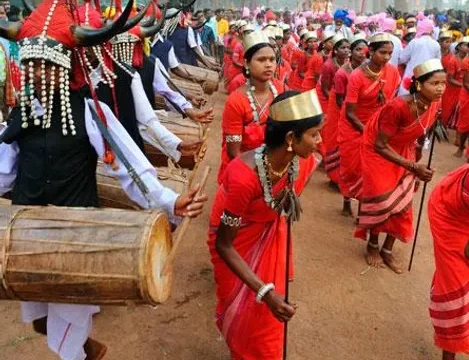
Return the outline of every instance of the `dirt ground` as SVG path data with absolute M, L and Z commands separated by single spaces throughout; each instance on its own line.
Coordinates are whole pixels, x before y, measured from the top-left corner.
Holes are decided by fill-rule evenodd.
M 431 325 L 427 310 L 431 280 L 434 268 L 432 243 L 425 211 L 412 272 L 396 275 L 387 269 L 373 270 L 361 275 L 366 266 L 363 259 L 364 243 L 353 238 L 354 220 L 340 216 L 341 196 L 327 188 L 327 176 L 321 171 L 316 171 L 302 196 L 302 204 L 305 212 L 301 222 L 294 225 L 294 242 L 296 279 L 292 286 L 292 297 L 299 305 L 299 309 L 289 328 L 289 360 L 319 359 L 341 360 L 440 360 L 440 353 L 433 345 Z M 208 217 L 211 207 L 209 203 L 203 216 L 193 222 L 176 259 L 172 296 L 167 302 L 157 307 L 103 307 L 101 313 L 95 317 L 93 337 L 107 344 L 109 349 L 106 359 L 113 360 L 139 359 L 144 360 L 229 360 L 228 352 L 214 325 L 215 296 L 212 270 L 206 245 Z M 0 333 L 0 360 L 47 360 L 56 358 L 48 351 L 44 338 L 34 334 L 29 326 L 22 324 L 18 302 L 1 302 L 0 307 L 2 326 Z M 212 201 L 217 188 L 216 181 L 220 150 L 220 121 L 224 98 L 221 93 L 211 99 L 218 115 L 212 127 L 210 143 L 205 162 L 214 168 L 206 191 Z M 437 172 L 435 181 L 429 186 L 430 190 L 443 176 L 464 162 L 452 157 L 455 147 L 449 144 L 438 144 L 436 148 L 435 165 Z M 396 244 L 396 254 L 403 263 L 407 264 L 411 249 L 410 245 Z M 414 207 L 417 214 L 420 197 L 419 193 L 415 198 Z M 461 355 L 459 359 L 469 359 Z

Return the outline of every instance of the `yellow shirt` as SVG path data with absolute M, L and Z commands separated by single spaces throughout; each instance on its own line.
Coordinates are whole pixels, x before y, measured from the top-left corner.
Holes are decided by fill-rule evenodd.
M 217 21 L 217 28 L 218 36 L 221 37 L 228 33 L 229 31 L 229 25 L 227 20 L 226 19 L 222 19 L 219 21 Z

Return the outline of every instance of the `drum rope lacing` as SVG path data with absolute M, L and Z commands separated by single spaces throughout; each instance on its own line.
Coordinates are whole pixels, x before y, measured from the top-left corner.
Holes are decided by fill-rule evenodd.
M 6 293 L 10 299 L 19 299 L 16 295 L 11 289 L 6 278 L 6 274 L 8 265 L 9 255 L 11 243 L 11 235 L 15 221 L 19 218 L 20 214 L 29 209 L 26 208 L 20 209 L 11 217 L 6 230 L 3 249 L 2 252 L 2 262 L 0 265 L 0 278 L 3 287 Z

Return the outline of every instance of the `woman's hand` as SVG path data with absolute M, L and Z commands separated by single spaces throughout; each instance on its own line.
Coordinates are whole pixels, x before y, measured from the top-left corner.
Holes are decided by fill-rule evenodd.
M 180 217 L 186 217 L 195 218 L 199 216 L 203 211 L 204 204 L 208 199 L 207 195 L 202 195 L 196 198 L 196 193 L 199 191 L 200 185 L 197 186 L 189 190 L 184 194 L 180 195 L 177 199 L 175 203 L 174 214 Z
M 266 304 L 274 316 L 281 322 L 288 322 L 293 316 L 296 312 L 296 307 L 294 304 L 293 306 L 286 303 L 283 298 L 278 295 L 273 289 L 264 296 L 263 300 Z
M 415 166 L 413 170 L 412 171 L 419 179 L 425 182 L 429 182 L 432 180 L 434 173 L 434 169 L 428 169 L 426 165 L 422 164 L 415 164 Z

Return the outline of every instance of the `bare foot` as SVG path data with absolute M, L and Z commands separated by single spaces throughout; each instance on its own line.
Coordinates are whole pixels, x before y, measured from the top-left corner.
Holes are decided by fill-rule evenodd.
M 458 148 L 457 152 L 453 155 L 454 157 L 461 158 L 463 155 L 463 150 L 459 148 Z
M 84 349 L 87 356 L 86 356 L 85 360 L 99 360 L 103 359 L 107 351 L 107 346 L 97 341 L 90 338 L 89 337 L 84 346 Z
M 403 271 L 401 267 L 398 263 L 394 256 L 390 253 L 383 250 L 379 253 L 385 265 L 387 266 L 393 271 L 397 274 L 401 274 L 404 272 Z
M 383 259 L 380 255 L 379 245 L 377 244 L 373 244 L 369 242 L 366 249 L 365 258 L 366 261 L 369 266 L 377 268 L 381 268 L 384 267 Z

